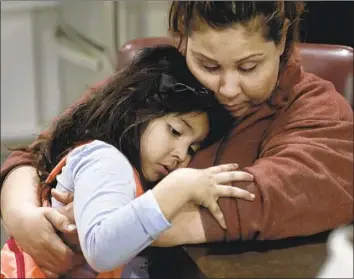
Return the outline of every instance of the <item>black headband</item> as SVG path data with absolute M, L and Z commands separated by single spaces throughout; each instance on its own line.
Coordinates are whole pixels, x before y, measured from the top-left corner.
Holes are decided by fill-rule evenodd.
M 165 93 L 169 91 L 181 92 L 186 90 L 194 92 L 197 95 L 210 95 L 211 93 L 212 92 L 203 87 L 196 89 L 183 83 L 177 82 L 175 78 L 167 74 L 162 73 L 164 74 L 161 74 L 160 82 L 159 91 Z

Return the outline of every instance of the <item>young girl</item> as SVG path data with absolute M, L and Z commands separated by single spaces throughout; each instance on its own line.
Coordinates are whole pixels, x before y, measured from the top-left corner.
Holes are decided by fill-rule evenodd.
M 29 150 L 37 157 L 36 166 L 41 183 L 65 192 L 75 192 L 74 213 L 81 248 L 88 264 L 70 272 L 70 277 L 116 277 L 121 276 L 123 265 L 131 261 L 124 271 L 124 277 L 134 277 L 141 268 L 142 258 L 132 259 L 147 247 L 163 232 L 171 227 L 169 222 L 179 210 L 189 202 L 204 206 L 210 210 L 222 227 L 227 227 L 217 203 L 219 197 L 235 197 L 253 200 L 254 196 L 250 193 L 228 185 L 235 179 L 248 181 L 252 181 L 252 176 L 244 172 L 236 171 L 236 164 L 223 165 L 201 170 L 186 168 L 195 152 L 202 147 L 208 146 L 225 134 L 231 123 L 231 118 L 223 107 L 217 102 L 212 93 L 203 88 L 187 69 L 185 59 L 175 48 L 167 46 L 143 50 L 135 61 L 123 71 L 115 76 L 87 102 L 79 106 L 73 113 L 58 121 L 48 138 L 43 138 Z M 9 277 L 16 275 L 10 272 L 11 252 L 18 255 L 15 241 L 11 240 L 2 252 L 2 276 Z M 44 277 L 34 262 L 28 263 L 29 254 L 27 258 L 27 266 L 21 266 L 16 257 L 17 277 L 21 273 L 23 277 Z M 57 208 L 61 204 L 52 197 L 52 206 Z M 45 195 L 48 188 L 42 188 L 41 195 Z

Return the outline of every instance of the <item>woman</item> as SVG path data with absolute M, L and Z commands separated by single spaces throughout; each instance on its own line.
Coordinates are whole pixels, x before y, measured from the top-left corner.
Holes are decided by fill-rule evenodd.
M 223 141 L 199 153 L 192 162 L 193 167 L 206 167 L 218 163 L 236 162 L 246 171 L 254 175 L 254 182 L 236 184 L 256 194 L 256 200 L 251 204 L 224 198 L 220 202 L 228 228 L 225 232 L 205 210 L 192 206 L 174 218 L 172 230 L 159 239 L 159 245 L 172 245 L 182 243 L 198 243 L 208 241 L 243 239 L 273 239 L 314 234 L 353 221 L 353 112 L 348 104 L 331 83 L 303 71 L 294 48 L 299 32 L 299 24 L 304 5 L 300 2 L 280 1 L 256 1 L 250 2 L 228 1 L 189 1 L 174 1 L 170 11 L 170 30 L 173 36 L 183 38 L 181 48 L 185 53 L 189 69 L 203 85 L 215 92 L 216 97 L 236 118 L 235 128 Z M 30 221 L 46 228 L 53 238 L 53 229 L 45 217 L 39 212 L 31 198 L 34 192 L 31 177 L 33 170 L 28 167 L 19 167 L 8 175 L 9 171 L 20 165 L 28 164 L 32 161 L 24 154 L 13 154 L 2 170 L 3 183 L 2 196 L 2 215 L 10 233 L 24 241 L 35 240 L 34 235 L 24 235 L 20 232 L 25 227 L 31 228 Z M 57 273 L 56 263 L 61 263 L 67 267 L 72 260 L 68 248 L 55 244 L 58 248 L 51 247 L 41 236 L 41 240 L 26 248 L 42 260 L 42 265 Z M 15 205 L 14 196 L 29 191 L 22 199 L 29 204 L 25 210 L 14 210 Z M 36 252 L 46 247 L 52 251 L 52 264 L 43 262 L 46 255 Z M 21 224 L 11 218 L 10 214 L 22 220 Z M 59 217 L 50 219 L 58 226 Z

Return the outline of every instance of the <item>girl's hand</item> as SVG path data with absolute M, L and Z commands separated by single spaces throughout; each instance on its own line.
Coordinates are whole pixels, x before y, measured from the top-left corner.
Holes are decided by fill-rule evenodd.
M 220 197 L 224 197 L 241 198 L 252 202 L 255 198 L 255 195 L 247 191 L 230 185 L 232 182 L 239 181 L 252 181 L 254 177 L 250 174 L 242 171 L 236 171 L 238 164 L 225 164 L 223 165 L 216 166 L 205 169 L 197 169 L 187 168 L 179 169 L 171 173 L 181 186 L 186 187 L 186 190 L 189 194 L 189 201 L 207 208 L 220 224 L 222 228 L 226 229 L 226 223 L 222 212 L 217 202 Z

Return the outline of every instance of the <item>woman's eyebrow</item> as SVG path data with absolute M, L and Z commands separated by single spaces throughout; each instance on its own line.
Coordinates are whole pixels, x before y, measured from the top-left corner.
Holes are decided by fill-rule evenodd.
M 201 53 L 191 50 L 191 51 L 193 55 L 210 61 L 210 62 L 218 64 L 219 63 L 215 60 Z M 233 62 L 235 63 L 239 63 L 254 57 L 264 56 L 264 53 L 252 53 L 242 58 L 237 61 Z
M 239 63 L 249 59 L 250 58 L 262 56 L 265 54 L 263 53 L 252 53 L 254 54 L 246 55 L 248 56 L 242 58 L 235 62 L 235 63 Z
M 194 56 L 195 56 L 205 59 L 210 61 L 211 62 L 216 63 L 218 62 L 212 59 L 213 58 L 208 57 L 205 55 L 201 53 L 193 51 L 192 49 L 191 51 Z

